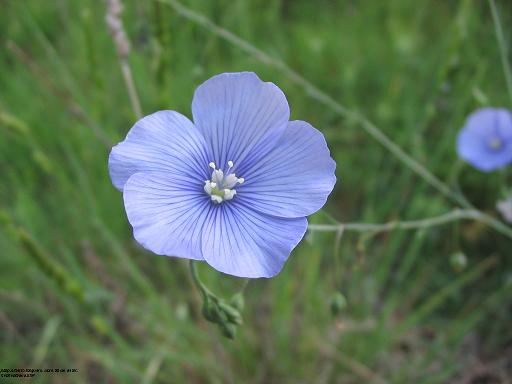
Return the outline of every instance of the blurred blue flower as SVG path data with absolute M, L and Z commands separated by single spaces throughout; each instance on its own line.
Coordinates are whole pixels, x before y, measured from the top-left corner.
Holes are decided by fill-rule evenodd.
M 112 148 L 109 159 L 109 169 L 112 182 L 123 194 L 126 212 L 134 231 L 134 237 L 141 245 L 157 254 L 205 261 L 219 271 L 241 277 L 271 277 L 278 273 L 292 250 L 302 238 L 307 228 L 306 216 L 315 212 L 323 206 L 335 183 L 335 163 L 331 158 L 324 136 L 305 121 L 289 121 L 289 107 L 285 96 L 277 86 L 262 81 L 252 72 L 220 74 L 206 81 L 195 92 L 192 104 L 193 124 L 189 119 L 175 111 L 160 111 L 140 119 L 128 133 L 125 140 Z
M 507 165 L 512 162 L 512 115 L 510 111 L 504 109 L 490 108 L 484 108 L 478 110 L 470 115 L 467 120 L 466 124 L 460 132 L 457 139 L 457 150 L 460 157 L 478 169 L 485 172 L 489 172 Z

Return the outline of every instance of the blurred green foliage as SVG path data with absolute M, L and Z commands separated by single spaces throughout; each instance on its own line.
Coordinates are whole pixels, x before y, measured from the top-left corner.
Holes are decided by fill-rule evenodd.
M 310 233 L 293 254 L 282 273 L 274 279 L 251 281 L 245 292 L 244 324 L 233 341 L 222 338 L 216 328 L 202 319 L 199 293 L 192 287 L 185 261 L 151 255 L 134 243 L 119 192 L 112 187 L 106 170 L 110 145 L 121 140 L 135 121 L 112 40 L 105 25 L 105 3 L 94 0 L 73 1 L 3 0 L 0 15 L 0 223 L 0 290 L 1 368 L 32 367 L 78 368 L 79 374 L 40 376 L 38 382 L 277 383 L 441 383 L 458 380 L 506 380 L 506 358 L 510 363 L 512 270 L 511 242 L 478 223 L 466 222 L 413 232 L 396 232 L 380 235 Z M 483 1 L 389 1 L 189 0 L 186 5 L 292 67 L 338 101 L 367 115 L 391 138 L 442 179 L 459 189 L 479 208 L 494 215 L 494 205 L 510 172 L 484 175 L 457 161 L 453 141 L 467 114 L 483 105 L 510 107 L 488 4 Z M 289 100 L 293 119 L 308 120 L 325 134 L 337 165 L 338 184 L 324 211 L 309 219 L 314 223 L 327 223 L 332 220 L 370 222 L 429 217 L 451 210 L 453 206 L 360 130 L 314 100 L 278 72 L 179 15 L 164 2 L 125 0 L 124 24 L 132 45 L 129 61 L 144 113 L 170 108 L 189 115 L 193 89 L 213 74 L 250 69 L 283 89 Z M 229 298 L 242 283 L 200 265 L 201 276 L 209 287 Z M 505 1 L 497 2 L 507 40 L 511 40 L 512 7 Z M 454 267 L 451 256 L 461 251 L 466 256 L 464 268 Z M 332 298 L 343 297 L 343 309 L 331 314 Z

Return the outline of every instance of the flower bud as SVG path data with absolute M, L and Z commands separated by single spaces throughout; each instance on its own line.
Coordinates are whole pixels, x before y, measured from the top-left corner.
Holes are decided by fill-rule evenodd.
M 221 302 L 219 304 L 219 308 L 225 315 L 227 319 L 227 321 L 233 324 L 240 325 L 242 324 L 242 318 L 238 310 L 231 306 L 225 303 Z
M 235 309 L 239 311 L 242 311 L 244 307 L 245 303 L 243 294 L 244 293 L 240 292 L 232 296 L 230 300 L 229 299 L 229 304 Z
M 223 316 L 216 302 L 211 298 L 207 295 L 205 297 L 203 302 L 202 313 L 205 319 L 211 322 L 215 323 L 219 323 L 221 320 Z
M 220 325 L 221 331 L 224 336 L 230 339 L 234 339 L 236 332 L 236 325 L 235 325 L 231 323 L 224 323 Z
M 330 300 L 330 309 L 333 316 L 337 316 L 338 315 L 346 308 L 347 304 L 346 298 L 343 294 L 339 292 L 335 292 L 332 296 Z
M 467 264 L 467 258 L 465 254 L 459 251 L 455 253 L 450 256 L 450 263 L 455 272 L 459 272 L 463 271 L 466 268 Z

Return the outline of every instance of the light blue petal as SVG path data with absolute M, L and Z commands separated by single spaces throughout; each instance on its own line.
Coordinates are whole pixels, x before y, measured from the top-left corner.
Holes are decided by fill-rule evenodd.
M 500 136 L 504 135 L 509 138 L 512 137 L 512 116 L 509 110 L 501 108 L 481 108 L 470 114 L 465 124 L 465 128 L 476 135 L 482 138 L 486 138 L 496 134 Z
M 256 74 L 249 72 L 240 73 L 226 73 L 212 77 L 197 88 L 192 103 L 192 110 L 194 122 L 212 148 L 214 161 L 218 167 L 225 168 L 230 160 L 234 162 L 236 168 L 250 152 L 255 150 L 263 154 L 269 151 L 275 144 L 286 127 L 289 117 L 289 108 L 285 95 L 275 84 L 261 81 Z
M 274 149 L 267 155 L 244 168 L 240 176 L 244 177 L 245 182 L 237 188 L 237 199 L 258 211 L 275 216 L 291 218 L 310 215 L 318 210 L 324 205 L 336 182 L 335 171 L 336 165 L 330 154 L 323 134 L 304 121 L 291 121 Z
M 460 157 L 475 167 L 485 172 L 488 172 L 494 169 L 494 165 L 485 149 L 485 138 L 482 138 L 479 132 L 473 132 L 465 128 L 459 134 L 457 138 L 457 151 Z
M 302 238 L 307 228 L 307 222 L 306 218 L 285 219 L 266 215 L 234 202 L 234 201 L 214 207 L 203 230 L 202 241 L 202 250 L 204 259 L 214 268 L 222 272 L 235 276 L 253 278 L 274 276 L 279 273 L 292 250 Z
M 145 248 L 159 255 L 173 256 L 191 259 L 203 259 L 201 252 L 201 232 L 212 205 L 207 196 L 202 189 L 201 182 L 192 181 L 185 176 L 171 175 L 166 172 L 146 172 L 133 174 L 125 184 L 123 194 L 125 207 L 128 219 L 133 228 L 135 239 Z
M 159 111 L 141 119 L 129 131 L 125 140 L 112 148 L 109 158 L 109 170 L 112 181 L 116 188 L 122 191 L 124 185 L 131 175 L 137 172 L 146 171 L 165 171 L 172 175 L 185 175 L 203 181 L 208 178 L 210 155 L 203 137 L 189 119 L 174 111 Z

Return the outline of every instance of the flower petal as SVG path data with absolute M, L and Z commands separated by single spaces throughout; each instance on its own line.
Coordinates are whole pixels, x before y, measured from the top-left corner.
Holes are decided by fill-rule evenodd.
M 510 111 L 502 108 L 481 108 L 470 114 L 466 122 L 465 128 L 484 139 L 496 134 L 501 137 L 510 139 L 512 136 L 512 115 Z
M 236 165 L 241 163 L 248 153 L 257 148 L 259 153 L 266 153 L 273 147 L 286 127 L 289 117 L 289 108 L 285 95 L 275 84 L 261 81 L 256 74 L 249 72 L 226 73 L 212 77 L 197 88 L 192 103 L 192 110 L 194 122 L 203 135 L 213 151 L 213 161 L 221 168 L 225 168 L 229 160 L 233 161 Z
M 459 132 L 457 139 L 457 151 L 460 157 L 478 169 L 485 172 L 491 171 L 496 167 L 494 163 L 493 158 L 489 155 L 489 151 L 486 150 L 485 138 L 482 138 L 480 132 L 474 132 L 465 128 Z
M 147 173 L 137 173 L 131 176 L 124 186 L 123 194 L 125 207 L 129 221 L 133 227 L 135 239 L 145 248 L 157 254 L 193 259 L 203 259 L 201 251 L 201 232 L 212 206 L 207 196 L 202 189 L 201 184 L 179 175 L 170 175 L 165 172 L 151 172 Z
M 122 191 L 125 183 L 134 173 L 142 171 L 165 171 L 173 175 L 185 175 L 203 181 L 208 178 L 208 163 L 211 157 L 203 137 L 190 120 L 184 116 L 174 111 L 159 111 L 143 118 L 136 123 L 128 133 L 126 139 L 112 148 L 109 158 L 109 170 L 112 181 L 116 188 Z
M 265 215 L 233 200 L 228 203 L 215 206 L 204 227 L 202 238 L 202 250 L 204 259 L 214 268 L 222 272 L 235 276 L 252 278 L 265 277 L 271 277 L 279 273 L 292 250 L 302 238 L 307 228 L 307 218 L 286 219 Z
M 310 215 L 322 207 L 325 203 L 336 182 L 336 178 L 334 173 L 336 165 L 330 154 L 323 134 L 304 121 L 292 121 L 273 150 L 263 158 L 247 167 L 241 175 L 245 180 L 244 184 L 237 188 L 237 198 L 249 203 L 252 208 L 261 212 L 275 216 L 291 218 Z

